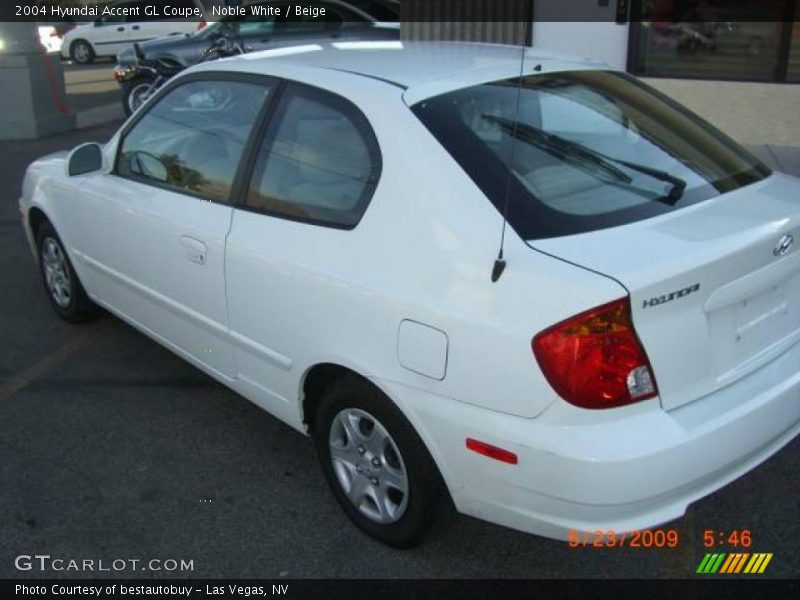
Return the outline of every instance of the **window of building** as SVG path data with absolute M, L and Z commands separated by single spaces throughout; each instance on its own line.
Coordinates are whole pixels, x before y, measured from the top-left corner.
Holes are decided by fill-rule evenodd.
M 793 25 L 791 18 L 796 0 L 761 0 L 757 2 L 743 2 L 739 0 L 660 0 L 634 4 L 632 31 L 631 65 L 633 73 L 644 76 L 757 81 L 784 81 L 793 70 L 786 68 Z
M 794 21 L 791 25 L 790 23 L 791 31 L 790 51 L 787 63 L 787 80 L 791 82 L 800 82 L 800 1 L 796 1 Z

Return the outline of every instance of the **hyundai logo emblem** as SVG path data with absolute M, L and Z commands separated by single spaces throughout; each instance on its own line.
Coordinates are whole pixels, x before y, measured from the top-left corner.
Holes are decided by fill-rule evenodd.
M 785 256 L 791 252 L 794 246 L 795 241 L 793 235 L 787 234 L 782 237 L 778 242 L 773 249 L 773 254 L 777 257 L 781 257 Z

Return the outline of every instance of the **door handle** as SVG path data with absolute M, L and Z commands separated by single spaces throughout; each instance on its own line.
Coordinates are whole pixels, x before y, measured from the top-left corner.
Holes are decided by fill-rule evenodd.
M 207 248 L 206 244 L 199 240 L 188 236 L 181 236 L 181 245 L 185 252 L 186 257 L 191 261 L 201 265 L 206 264 Z
M 136 25 L 132 26 L 132 29 L 135 30 L 139 30 L 140 28 L 140 26 L 139 25 Z
M 121 26 L 117 28 L 118 33 L 119 32 L 121 32 L 125 31 L 125 27 L 123 26 Z

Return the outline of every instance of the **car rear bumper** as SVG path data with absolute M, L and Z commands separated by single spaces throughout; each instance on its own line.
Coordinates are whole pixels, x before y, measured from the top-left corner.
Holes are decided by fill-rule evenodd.
M 563 540 L 571 530 L 623 532 L 648 528 L 682 516 L 690 503 L 709 494 L 751 470 L 793 439 L 800 431 L 800 343 L 773 362 L 735 384 L 671 412 L 662 411 L 658 398 L 614 411 L 586 411 L 558 402 L 534 420 L 489 411 L 380 380 L 376 382 L 397 398 L 436 459 L 460 512 L 513 528 Z M 465 438 L 474 438 L 513 452 L 518 456 L 518 465 L 504 464 L 465 449 Z

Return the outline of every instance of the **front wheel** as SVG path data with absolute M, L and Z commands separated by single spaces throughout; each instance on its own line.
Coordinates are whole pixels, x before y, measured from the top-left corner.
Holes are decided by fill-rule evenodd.
M 89 299 L 75 271 L 63 245 L 58 235 L 49 223 L 45 223 L 39 229 L 36 237 L 38 252 L 38 260 L 43 283 L 49 300 L 55 311 L 62 319 L 74 323 L 86 321 L 96 316 L 100 312 L 98 306 Z
M 363 531 L 385 544 L 401 549 L 418 545 L 436 524 L 444 523 L 453 510 L 449 494 L 434 462 L 421 440 L 405 417 L 389 399 L 365 381 L 354 378 L 340 381 L 332 385 L 321 398 L 313 428 L 315 443 L 323 471 L 335 497 L 351 520 Z
M 154 91 L 154 79 L 147 77 L 138 77 L 130 81 L 124 82 L 122 86 L 123 98 L 123 106 L 126 116 L 130 116 L 134 112 L 145 102 Z

